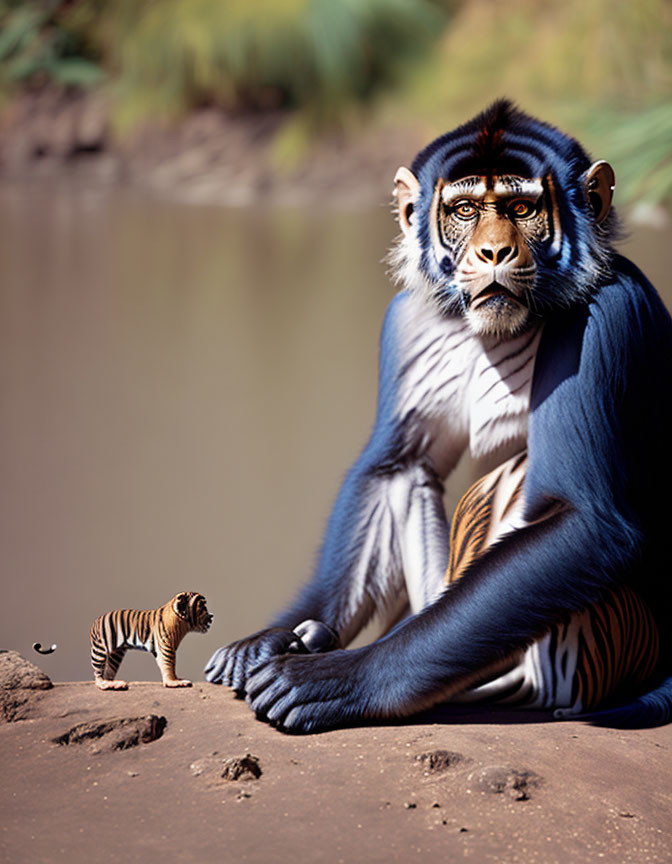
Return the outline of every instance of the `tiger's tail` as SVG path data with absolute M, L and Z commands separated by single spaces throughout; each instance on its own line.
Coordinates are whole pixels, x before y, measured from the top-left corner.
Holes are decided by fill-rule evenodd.
M 617 728 L 648 728 L 665 725 L 672 720 L 672 676 L 666 679 L 656 688 L 625 705 L 579 716 L 595 725 Z

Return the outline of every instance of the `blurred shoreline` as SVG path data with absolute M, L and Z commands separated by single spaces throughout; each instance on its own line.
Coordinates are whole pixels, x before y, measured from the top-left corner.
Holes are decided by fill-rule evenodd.
M 410 122 L 406 127 L 378 122 L 352 124 L 347 128 L 327 130 L 304 137 L 290 160 L 278 158 L 278 140 L 297 118 L 286 110 L 236 114 L 212 107 L 195 109 L 177 121 L 150 121 L 122 139 L 113 133 L 110 107 L 105 95 L 95 91 L 69 92 L 53 86 L 25 93 L 15 98 L 0 117 L 0 181 L 73 180 L 102 189 L 123 186 L 157 197 L 186 204 L 231 207 L 265 206 L 361 209 L 392 204 L 393 177 L 399 165 L 410 165 L 415 155 L 435 134 L 421 122 Z M 626 201 L 629 222 L 663 230 L 670 226 L 669 207 L 644 201 Z
M 303 0 L 270 0 L 268 4 L 134 0 L 102 5 L 91 0 L 0 0 L 0 178 L 82 175 L 89 182 L 133 186 L 177 201 L 234 206 L 265 204 L 357 207 L 388 204 L 395 168 L 410 161 L 420 147 L 503 96 L 578 139 L 596 159 L 605 158 L 614 166 L 619 186 L 618 204 L 639 208 L 637 220 L 660 226 L 672 201 L 672 104 L 669 99 L 672 78 L 672 5 L 658 0 L 615 5 L 607 0 L 573 0 L 558 6 L 523 0 L 506 3 L 482 0 L 360 0 L 356 4 Z
M 111 132 L 107 100 L 98 93 L 66 94 L 53 87 L 38 92 L 22 94 L 5 112 L 0 141 L 0 180 L 13 180 L 75 177 L 100 186 L 126 185 L 186 203 L 237 207 L 264 204 L 298 206 L 366 207 L 390 203 L 393 178 L 397 166 L 409 163 L 426 138 L 426 130 L 360 125 L 355 131 L 333 130 L 307 140 L 299 157 L 284 165 L 275 154 L 278 131 L 289 121 L 287 111 L 235 114 L 212 108 L 196 109 L 177 122 L 148 124 L 121 141 Z

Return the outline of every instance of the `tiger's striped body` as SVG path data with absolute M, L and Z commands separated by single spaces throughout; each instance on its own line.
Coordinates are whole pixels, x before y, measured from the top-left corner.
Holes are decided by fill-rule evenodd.
M 181 592 L 164 605 L 154 610 L 115 610 L 95 619 L 90 630 L 91 656 L 95 682 L 100 689 L 127 689 L 128 683 L 114 679 L 127 649 L 147 650 L 156 658 L 165 687 L 191 686 L 191 682 L 177 677 L 175 670 L 176 650 L 187 632 L 207 632 L 213 616 L 208 612 L 204 596 L 195 592 Z
M 652 676 L 659 657 L 660 639 L 651 609 L 638 594 L 625 585 L 608 593 L 602 601 L 552 626 L 534 643 L 511 656 L 503 668 L 499 667 L 455 699 L 460 702 L 496 701 L 536 708 L 553 709 L 558 718 L 594 710 L 617 691 L 634 690 Z M 458 504 L 451 527 L 451 550 L 446 579 L 448 586 L 468 574 L 469 566 L 504 536 L 531 523 L 524 518 L 524 484 L 528 454 L 522 452 L 473 484 Z M 536 521 L 548 519 L 563 509 L 563 504 L 554 503 Z

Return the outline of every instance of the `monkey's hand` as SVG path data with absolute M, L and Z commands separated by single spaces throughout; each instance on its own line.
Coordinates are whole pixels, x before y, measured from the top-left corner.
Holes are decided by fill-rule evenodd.
M 287 655 L 273 658 L 252 671 L 246 685 L 246 700 L 259 719 L 265 720 L 285 732 L 310 732 L 370 719 L 404 715 L 418 709 L 413 696 L 400 680 L 398 665 L 389 667 L 390 672 L 395 668 L 397 675 L 386 675 L 376 661 L 370 645 L 356 650 L 338 650 L 323 654 Z
M 307 650 L 303 645 L 299 636 L 293 630 L 275 627 L 262 630 L 246 638 L 239 640 L 219 649 L 213 654 L 205 668 L 205 676 L 207 681 L 226 685 L 240 692 L 244 691 L 251 669 L 276 656 L 288 653 L 289 651 L 300 652 Z

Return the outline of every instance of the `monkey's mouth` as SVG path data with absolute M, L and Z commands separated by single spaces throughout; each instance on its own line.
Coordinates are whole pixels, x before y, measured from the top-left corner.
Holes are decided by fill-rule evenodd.
M 519 297 L 506 287 L 495 281 L 493 281 L 470 299 L 470 308 L 474 310 L 491 307 L 497 307 L 504 308 L 512 304 L 518 307 L 525 305 Z

